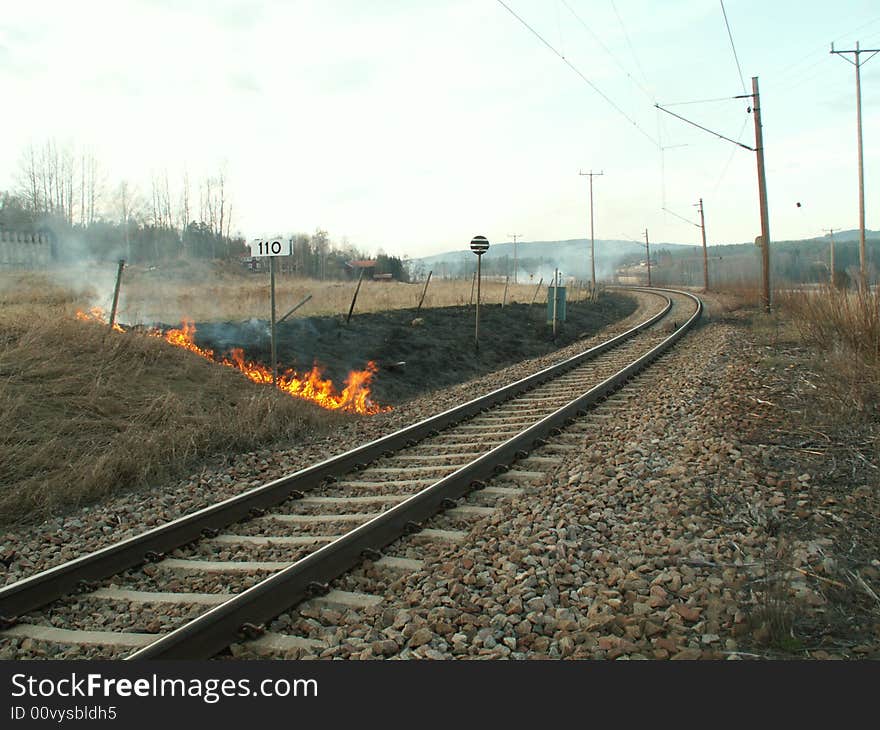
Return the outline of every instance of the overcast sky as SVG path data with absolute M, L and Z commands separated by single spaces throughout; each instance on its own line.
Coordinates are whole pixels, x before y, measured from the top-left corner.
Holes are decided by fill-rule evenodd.
M 95 150 L 111 185 L 126 177 L 147 193 L 152 174 L 168 169 L 174 187 L 185 167 L 194 179 L 225 166 L 234 199 L 234 228 L 248 236 L 322 228 L 365 249 L 416 256 L 465 247 L 475 233 L 501 243 L 517 232 L 526 240 L 582 238 L 588 230 L 588 181 L 578 170 L 605 172 L 594 180 L 597 238 L 640 237 L 647 226 L 654 241 L 699 242 L 699 230 L 661 208 L 697 221 L 696 200 L 703 196 L 709 243 L 751 241 L 759 232 L 755 155 L 658 112 L 652 105 L 730 97 L 744 93 L 718 0 L 504 0 L 573 66 L 579 75 L 496 0 L 81 0 L 5 2 L 0 22 L 0 80 L 3 90 L 3 144 L 0 148 L 0 189 L 13 188 L 22 148 L 50 137 Z M 726 0 L 726 9 L 748 92 L 753 74 L 760 77 L 772 239 L 820 236 L 823 228 L 857 227 L 858 213 L 854 66 L 828 52 L 832 40 L 838 48 L 880 48 L 880 5 L 874 0 Z M 879 227 L 876 204 L 880 189 L 880 56 L 862 68 L 863 113 L 868 226 Z M 673 111 L 754 147 L 754 127 L 744 99 L 669 107 Z

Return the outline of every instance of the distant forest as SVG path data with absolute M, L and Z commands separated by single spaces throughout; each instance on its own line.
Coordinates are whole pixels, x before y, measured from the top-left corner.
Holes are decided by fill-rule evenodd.
M 772 241 L 770 248 L 770 271 L 775 286 L 778 282 L 794 283 L 828 283 L 830 279 L 830 239 L 826 238 L 792 241 Z M 707 249 L 710 282 L 736 284 L 757 280 L 761 270 L 760 248 L 752 244 L 713 245 Z M 657 284 L 670 284 L 698 285 L 702 283 L 703 271 L 702 248 L 660 249 L 652 253 L 653 273 Z M 850 286 L 856 281 L 859 267 L 859 243 L 848 237 L 843 240 L 835 240 L 835 285 Z M 880 259 L 880 238 L 867 238 L 866 249 L 869 278 L 876 281 Z
M 111 184 L 93 153 L 50 141 L 28 147 L 21 155 L 15 189 L 0 192 L 0 230 L 25 233 L 45 233 L 50 236 L 54 260 L 64 263 L 125 258 L 129 263 L 150 265 L 180 258 L 237 260 L 250 255 L 243 235 L 233 232 L 233 203 L 226 174 L 222 169 L 194 183 L 186 172 L 174 187 L 167 172 L 154 174 L 149 191 L 145 193 L 126 180 Z M 330 279 L 347 278 L 357 274 L 346 263 L 368 257 L 344 240 L 339 244 L 332 242 L 325 230 L 318 229 L 315 233 L 294 235 L 294 254 L 281 264 L 299 275 Z M 391 274 L 392 278 L 406 281 L 408 272 L 402 259 L 379 252 L 374 272 Z

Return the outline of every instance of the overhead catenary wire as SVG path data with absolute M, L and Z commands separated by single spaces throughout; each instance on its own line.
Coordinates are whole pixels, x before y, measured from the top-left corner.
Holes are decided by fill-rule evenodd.
M 640 63 L 621 16 L 616 7 L 614 0 L 609 0 L 620 25 L 637 69 L 646 83 L 647 84 L 648 80 Z
M 657 141 L 652 135 L 647 132 L 609 97 L 603 92 L 585 75 L 528 23 L 502 0 L 496 0 L 501 5 L 535 36 L 552 52 L 557 56 L 568 66 L 603 99 L 628 121 L 644 136 L 652 142 L 655 146 L 659 146 Z
M 728 96 L 720 97 L 708 99 L 693 100 L 687 101 L 667 103 L 663 103 L 662 106 L 665 107 L 689 105 L 718 102 L 736 100 L 736 97 Z
M 785 66 L 775 73 L 771 70 L 767 75 L 770 86 L 787 85 L 786 77 L 793 73 L 796 77 L 803 72 L 813 68 L 827 59 L 827 41 L 816 46 L 806 54 L 795 61 Z M 837 42 L 875 24 L 880 22 L 880 15 L 838 36 L 832 42 Z M 819 56 L 818 60 L 806 67 L 801 68 L 802 64 Z
M 722 182 L 737 152 L 737 148 L 732 148 L 730 154 L 726 162 L 722 169 L 720 174 L 713 187 L 712 186 L 710 197 L 714 197 L 714 196 Z M 739 132 L 736 137 L 741 140 L 744 131 L 749 121 L 749 117 L 745 116 Z
M 566 0 L 561 0 L 562 3 L 604 51 L 630 80 L 652 103 L 656 101 L 653 95 L 636 79 L 602 40 L 582 18 L 569 4 Z
M 740 63 L 734 42 L 731 30 L 723 0 L 720 0 L 720 3 L 726 27 L 738 72 L 741 83 L 743 94 L 747 93 L 746 87 Z
M 664 207 L 663 211 L 672 215 L 677 218 L 698 228 L 702 228 L 701 225 L 682 216 L 669 209 Z

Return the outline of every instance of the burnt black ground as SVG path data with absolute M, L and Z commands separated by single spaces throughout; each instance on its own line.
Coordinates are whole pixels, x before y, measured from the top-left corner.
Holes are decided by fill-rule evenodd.
M 406 309 L 354 315 L 347 326 L 343 317 L 311 317 L 286 321 L 277 326 L 279 368 L 293 367 L 299 371 L 309 370 L 314 362 L 324 367 L 326 373 L 340 389 L 347 371 L 364 368 L 368 361 L 375 360 L 381 369 L 374 380 L 374 400 L 381 404 L 394 405 L 434 389 L 455 384 L 525 359 L 542 355 L 586 336 L 632 313 L 637 305 L 633 299 L 616 293 L 605 293 L 598 302 L 568 303 L 567 321 L 559 325 L 555 344 L 551 328 L 545 321 L 546 305 L 483 305 L 480 311 L 480 350 L 476 352 L 474 344 L 474 308 L 462 306 L 422 310 Z M 195 340 L 200 347 L 211 347 L 218 356 L 234 347 L 243 347 L 248 358 L 268 365 L 271 360 L 268 322 L 264 320 L 251 320 L 246 322 L 198 323 Z

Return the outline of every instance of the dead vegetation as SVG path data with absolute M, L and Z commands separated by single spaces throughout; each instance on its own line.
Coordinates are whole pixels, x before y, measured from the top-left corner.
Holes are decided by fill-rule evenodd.
M 856 356 L 866 365 L 876 367 L 880 362 L 880 292 L 875 290 L 859 291 L 825 287 L 808 292 L 792 292 L 779 295 L 778 302 L 789 313 L 804 340 L 829 353 L 842 352 L 848 357 Z
M 759 605 L 754 617 L 754 639 L 776 655 L 822 658 L 867 656 L 880 635 L 880 528 L 880 403 L 878 295 L 832 290 L 776 294 L 773 315 L 754 314 L 751 328 L 765 356 L 755 364 L 761 377 L 761 390 L 754 398 L 763 425 L 749 437 L 776 449 L 768 468 L 798 476 L 786 498 L 784 518 L 773 533 L 779 536 L 775 552 L 768 556 L 764 584 L 755 587 Z
M 80 296 L 25 275 L 17 283 L 0 290 L 0 522 L 39 519 L 60 508 L 92 501 L 103 495 L 146 485 L 159 479 L 181 475 L 208 455 L 246 451 L 293 439 L 305 430 L 323 429 L 339 416 L 248 381 L 230 369 L 217 367 L 196 356 L 145 335 L 110 333 L 104 325 L 78 321 L 72 316 Z
M 173 265 L 148 268 L 141 266 L 126 267 L 122 282 L 119 317 L 123 323 L 178 323 L 184 316 L 202 322 L 269 318 L 269 274 L 265 272 L 249 272 L 234 264 L 213 264 L 182 261 Z M 299 317 L 347 314 L 356 286 L 356 281 L 321 281 L 279 274 L 276 283 L 277 312 L 279 317 L 308 295 L 312 297 L 294 316 Z M 29 277 L 31 285 L 52 287 L 51 281 L 69 282 L 77 287 L 79 306 L 99 305 L 107 309 L 112 299 L 115 265 L 91 264 L 83 269 L 54 271 Z M 358 295 L 355 312 L 372 312 L 417 307 L 425 282 L 410 283 L 364 280 Z M 466 305 L 472 301 L 472 280 L 444 280 L 434 276 L 428 286 L 423 308 Z M 508 285 L 505 302 L 530 303 L 535 297 L 539 281 Z M 483 279 L 481 290 L 481 302 L 497 304 L 505 300 L 505 280 Z M 586 290 L 576 288 L 568 293 L 568 299 L 586 296 Z M 14 278 L 0 273 L 0 292 Z M 546 301 L 546 281 L 535 301 Z

